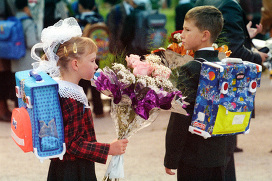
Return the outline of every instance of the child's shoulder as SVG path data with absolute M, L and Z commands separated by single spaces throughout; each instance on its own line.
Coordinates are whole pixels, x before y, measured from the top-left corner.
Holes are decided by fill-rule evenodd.
M 34 21 L 30 16 L 26 15 L 23 15 L 16 17 L 18 20 L 20 20 L 20 21 L 24 27 L 29 27 L 35 25 L 36 25 Z
M 190 75 L 199 73 L 201 69 L 201 63 L 197 61 L 193 60 L 191 61 L 190 61 L 179 68 L 179 72 L 182 74 L 188 74 Z
M 201 66 L 201 62 L 196 59 L 193 60 L 188 62 L 182 66 L 181 67 L 181 68 L 192 69 L 196 67 L 197 67 Z
M 24 17 L 22 21 L 22 24 L 26 26 L 27 27 L 33 26 L 32 27 L 36 26 L 36 24 L 32 18 L 28 16 L 29 17 Z

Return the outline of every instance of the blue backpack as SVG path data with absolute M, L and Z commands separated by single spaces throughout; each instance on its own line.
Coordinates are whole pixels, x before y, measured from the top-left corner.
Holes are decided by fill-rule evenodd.
M 21 22 L 26 19 L 30 19 L 30 17 L 26 16 L 24 17 L 18 18 L 14 17 L 10 17 L 6 20 L 0 20 L 0 58 L 9 59 L 19 59 L 25 56 L 26 50 L 25 40 L 23 27 Z

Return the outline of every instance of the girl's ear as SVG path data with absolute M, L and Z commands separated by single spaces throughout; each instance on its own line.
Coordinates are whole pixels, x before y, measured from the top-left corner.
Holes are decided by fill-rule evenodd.
M 76 71 L 78 71 L 78 60 L 77 59 L 73 59 L 71 62 L 72 69 Z

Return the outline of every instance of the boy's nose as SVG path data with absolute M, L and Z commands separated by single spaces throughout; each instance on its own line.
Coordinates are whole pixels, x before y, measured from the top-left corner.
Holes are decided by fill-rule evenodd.
M 180 36 L 181 36 L 182 40 L 184 37 L 184 31 L 183 31 Z

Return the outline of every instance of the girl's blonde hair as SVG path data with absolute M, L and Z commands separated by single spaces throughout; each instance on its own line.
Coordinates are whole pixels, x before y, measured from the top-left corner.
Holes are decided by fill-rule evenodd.
M 60 66 L 60 70 L 62 73 L 62 71 L 67 69 L 67 65 L 71 60 L 76 59 L 77 59 L 79 62 L 82 55 L 88 53 L 86 54 L 97 53 L 97 52 L 98 49 L 95 43 L 90 38 L 84 37 L 74 37 L 60 45 L 56 53 L 59 58 L 57 65 Z

